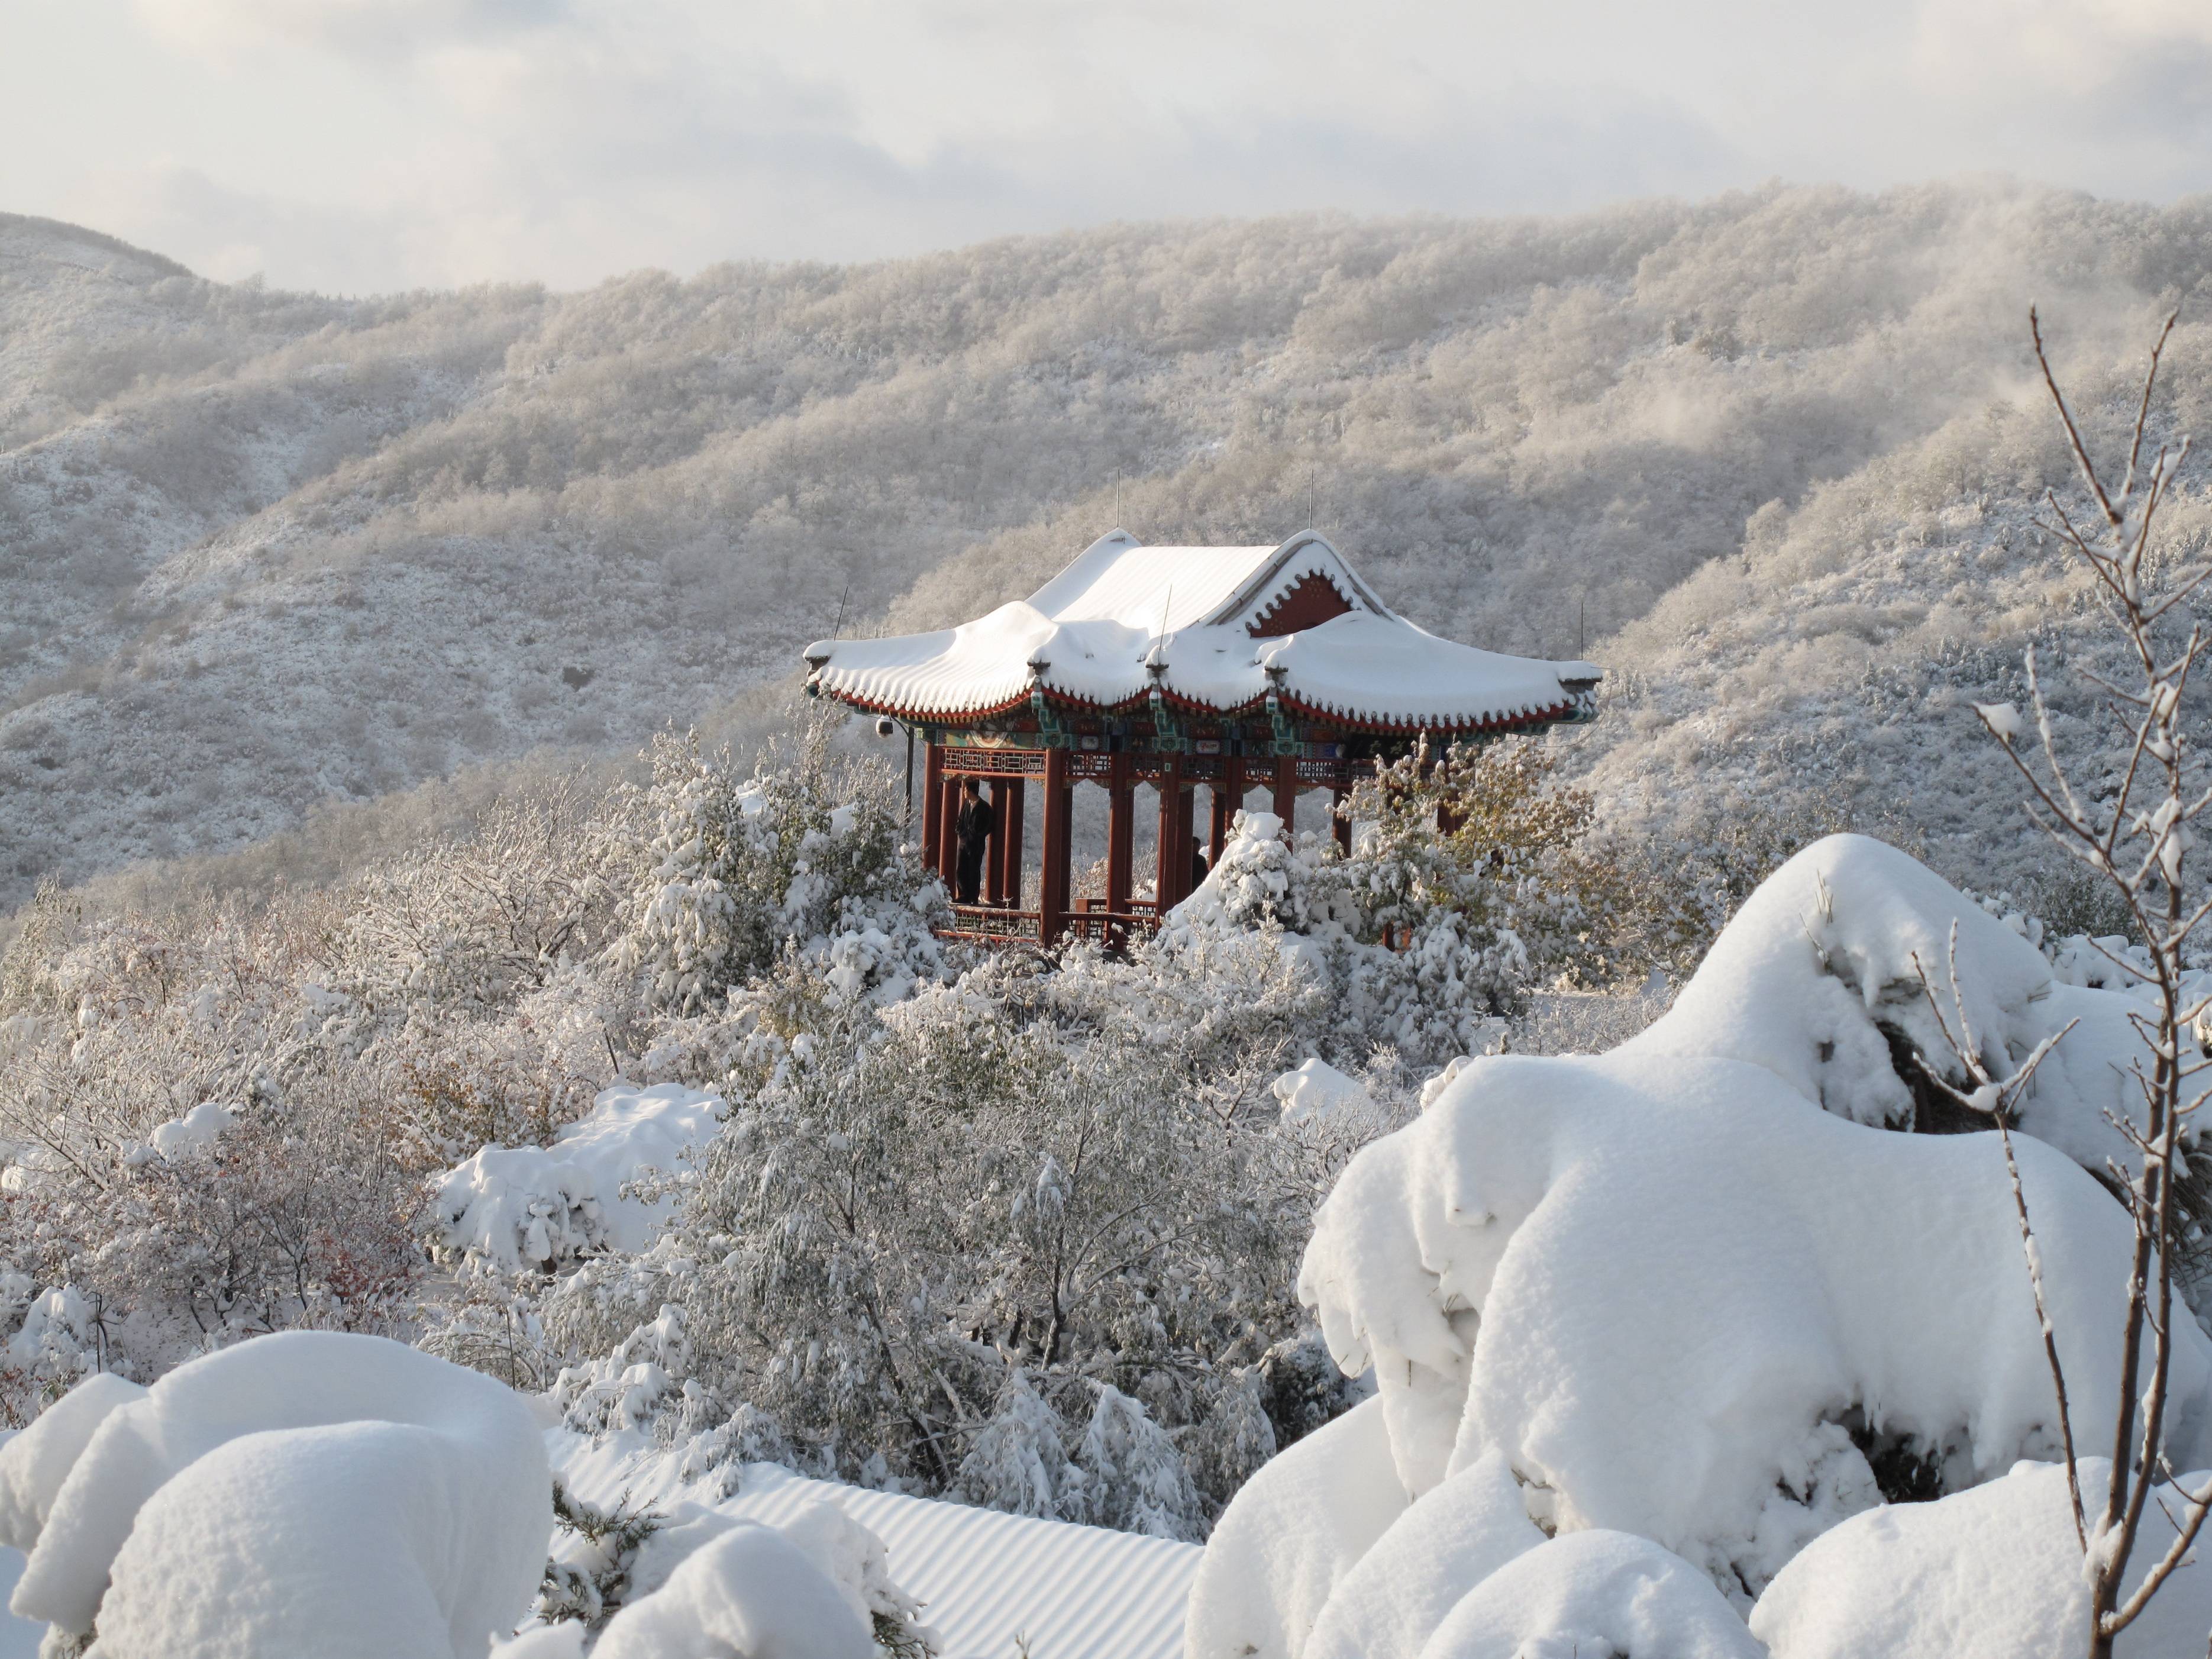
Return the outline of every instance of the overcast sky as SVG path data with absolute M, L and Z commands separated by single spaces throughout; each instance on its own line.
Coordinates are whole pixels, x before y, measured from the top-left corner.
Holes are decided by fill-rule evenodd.
M 166 252 L 207 275 L 346 292 L 530 276 L 568 288 L 647 264 L 687 272 L 732 257 L 865 258 L 1103 221 L 1316 208 L 1463 214 L 1569 210 L 1650 193 L 1704 195 L 1777 177 L 1868 186 L 1990 171 L 2155 201 L 2212 189 L 2212 0 L 904 0 L 896 4 L 718 0 L 0 0 L 0 209 L 76 220 Z

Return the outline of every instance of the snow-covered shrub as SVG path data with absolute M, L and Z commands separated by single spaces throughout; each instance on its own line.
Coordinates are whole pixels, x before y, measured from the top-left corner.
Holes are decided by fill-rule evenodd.
M 1489 1021 L 1519 1010 L 1530 984 L 1573 970 L 1603 978 L 1614 969 L 1606 950 L 1613 901 L 1611 871 L 1588 852 L 1593 808 L 1587 794 L 1553 781 L 1554 757 L 1542 744 L 1516 738 L 1484 748 L 1414 753 L 1357 786 L 1341 810 L 1357 826 L 1352 853 L 1340 857 L 1329 834 L 1303 835 L 1287 845 L 1272 814 L 1240 814 L 1216 870 L 1166 921 L 1154 954 L 1170 957 L 1227 934 L 1279 932 L 1286 955 L 1304 965 L 1324 1006 L 1309 1023 L 1328 1060 L 1358 1066 L 1382 1048 L 1413 1063 L 1435 1064 L 1480 1048 Z
M 1258 1469 L 1219 1519 L 1193 1583 L 1187 1616 L 1186 1654 L 1192 1659 L 1298 1659 L 1334 1593 L 1407 1511 L 1410 1499 L 1395 1467 L 1383 1401 L 1372 1397 L 1285 1450 Z M 1446 1592 L 1453 1601 L 1474 1580 L 1453 1577 Z
M 749 1407 L 788 1439 L 801 1466 L 854 1478 L 902 1480 L 993 1505 L 1194 1534 L 1275 1442 L 1245 1375 L 1297 1326 L 1289 1272 L 1306 1228 L 1311 1182 L 1258 1105 L 1275 1066 L 1244 1056 L 1209 1079 L 1203 1057 L 1242 1048 L 1279 1012 L 1224 1006 L 1195 1020 L 1137 1000 L 1110 1012 L 1007 961 L 887 1010 L 863 999 L 797 993 L 810 981 L 794 969 L 790 995 L 763 994 L 726 1091 L 728 1118 L 659 1245 L 640 1256 L 588 1261 L 545 1301 L 548 1335 L 568 1364 L 559 1392 L 579 1427 L 653 1420 L 671 1433 L 695 1434 Z M 1123 970 L 1093 960 L 1079 970 L 1094 989 Z
M 390 1333 L 406 1328 L 424 1265 L 418 1245 L 422 1193 L 345 1103 L 307 1092 L 282 1111 L 263 1105 L 222 1112 L 221 1133 L 192 1136 L 187 1127 L 212 1115 L 206 1106 L 163 1126 L 102 1170 L 94 1165 L 46 1175 L 0 1196 L 0 1210 L 23 1271 L 46 1291 L 29 1306 L 7 1350 L 22 1372 L 9 1407 L 22 1417 L 88 1370 L 112 1370 L 149 1381 L 182 1357 L 215 1345 L 289 1327 Z
M 847 996 L 867 993 L 893 1001 L 941 961 L 927 925 L 944 894 L 923 877 L 898 839 L 898 815 L 887 768 L 841 760 L 830 743 L 831 721 L 817 715 L 793 739 L 772 744 L 750 774 L 741 773 L 728 753 L 702 754 L 694 740 L 664 737 L 653 748 L 653 782 L 635 807 L 645 840 L 630 853 L 615 962 L 654 1006 L 685 1013 L 708 1008 L 793 948 Z
M 690 1170 L 690 1155 L 706 1146 L 720 1131 L 723 1104 L 716 1096 L 671 1084 L 642 1090 L 617 1086 L 599 1092 L 590 1114 L 557 1131 L 550 1146 L 486 1147 L 440 1180 L 433 1202 L 433 1222 L 440 1250 L 483 1258 L 511 1270 L 526 1266 L 542 1273 L 584 1253 L 610 1249 L 633 1255 L 645 1249 L 674 1207 L 671 1192 L 649 1198 L 632 1188 L 652 1171 L 672 1178 Z
M 640 1550 L 670 1526 L 671 1516 L 653 1506 L 634 1504 L 625 1497 L 611 1507 L 598 1506 L 571 1493 L 556 1474 L 551 1495 L 556 1537 L 537 1603 L 538 1617 L 550 1625 L 574 1621 L 595 1632 L 629 1599 Z
M 1456 1065 L 1415 1121 L 1356 1156 L 1322 1209 L 1299 1280 L 1346 1371 L 1373 1370 L 1380 1397 L 1285 1452 L 1247 1485 L 1218 1523 L 1191 1604 L 1194 1659 L 1241 1653 L 1319 1659 L 1391 1599 L 1434 1621 L 1387 1651 L 1512 1652 L 1521 1638 L 1577 1629 L 1620 1650 L 1753 1652 L 1685 1602 L 1682 1626 L 1637 1632 L 1619 1622 L 1620 1573 L 1675 1583 L 1674 1555 L 1706 1578 L 1688 1601 L 1747 1609 L 1817 1537 L 1883 1537 L 1885 1504 L 1978 1491 L 2023 1458 L 2057 1455 L 2062 1426 L 2002 1147 L 1991 1133 L 1894 1133 L 1970 1125 L 1916 1121 L 1917 1054 L 1943 1069 L 1929 985 L 2002 1068 L 2075 1019 L 2021 1107 L 2012 1145 L 2075 1437 L 2109 1419 L 2118 1395 L 2132 1230 L 2097 1174 L 2126 1147 L 2102 1115 L 2129 1109 L 2112 1069 L 2136 1052 L 2132 993 L 2065 986 L 2028 939 L 1898 852 L 1856 837 L 1808 848 L 1747 902 L 1666 1017 L 1611 1054 L 1593 1058 L 1489 1057 Z M 2212 1344 L 2192 1322 L 2176 1321 L 2165 1448 L 2177 1468 L 2197 1466 L 2212 1449 Z M 1498 1565 L 1528 1545 L 1524 1522 L 1563 1541 L 1611 1531 L 1644 1540 L 1595 1577 Z M 1848 1632 L 1886 1628 L 1872 1605 L 1813 1625 Z M 1544 1630 L 1513 1621 L 1548 1583 L 1559 1590 Z M 1833 1582 L 1808 1570 L 1796 1599 L 1817 1610 Z M 1869 1568 L 1864 1595 L 1891 1605 Z
M 348 914 L 331 944 L 331 986 L 368 1011 L 388 1014 L 408 1009 L 434 1009 L 446 1015 L 495 1010 L 542 988 L 570 964 L 586 960 L 608 943 L 617 896 L 609 880 L 617 854 L 604 804 L 577 779 L 563 779 L 546 787 L 496 798 L 460 834 L 429 838 L 369 867 L 350 885 Z
M 10 1342 L 38 1352 L 0 1377 L 0 1409 L 20 1421 L 88 1370 L 118 1369 L 147 1381 L 188 1354 L 246 1334 L 301 1324 L 390 1332 L 402 1326 L 424 1263 L 414 1242 L 422 1195 L 395 1146 L 373 1077 L 324 1044 L 314 988 L 328 972 L 320 953 L 344 913 L 333 894 L 281 893 L 258 911 L 236 900 L 189 896 L 164 915 L 81 919 L 55 906 L 9 951 L 0 1042 L 0 1258 L 67 1317 L 33 1315 Z
M 295 1659 L 302 1653 L 372 1659 L 476 1659 L 524 1615 L 542 1571 L 550 1526 L 550 1477 L 541 1433 L 524 1401 L 493 1381 L 380 1339 L 293 1332 L 211 1354 L 171 1372 L 149 1390 L 97 1378 L 0 1450 L 0 1537 L 29 1553 L 13 1605 L 124 1659 Z
M 1421 1650 L 1425 1659 L 1522 1659 L 1532 1654 L 1607 1655 L 1617 1659 L 1768 1659 L 1734 1609 L 1704 1575 L 1679 1558 L 1638 1535 L 1601 1529 L 1566 1534 L 1528 1550 L 1481 1579 L 1477 1587 L 1456 1602 Z
M 1961 1088 L 1972 1085 L 1938 1021 L 1953 1022 L 1954 927 L 1957 991 L 1984 1063 L 1999 1075 L 2070 1024 L 2013 1111 L 2014 1125 L 2070 1156 L 2095 1176 L 2139 1163 L 2118 1123 L 2142 1123 L 2144 1105 L 2127 1068 L 2149 1051 L 2136 1020 L 2148 1011 L 2137 981 L 2123 986 L 2105 955 L 2061 942 L 2057 954 L 2087 959 L 2069 968 L 2047 959 L 2024 934 L 1904 854 L 1863 836 L 1838 836 L 1814 844 L 1771 875 L 1724 930 L 1666 1014 L 1620 1048 L 1624 1055 L 1725 1055 L 1757 1063 L 1827 1109 L 1860 1122 L 1935 1132 L 1984 1127 L 1929 1087 L 1929 1068 Z
M 410 1010 L 404 1022 L 380 1033 L 360 1054 L 357 1063 L 387 1102 L 393 1154 L 411 1169 L 427 1171 L 456 1162 L 484 1146 L 528 1146 L 547 1144 L 588 1109 L 606 1066 L 605 1023 L 593 1019 L 593 1035 L 581 1044 L 563 1041 L 556 1025 L 564 1010 L 543 1006 L 564 1000 L 556 995 L 533 999 L 539 1006 L 506 1018 L 446 1018 L 435 1008 Z
M 1300 1281 L 1347 1370 L 1375 1364 L 1400 1479 L 1417 1494 L 1489 1449 L 1504 1450 L 1543 1525 L 1632 1530 L 1692 1559 L 1747 1600 L 1813 1535 L 1882 1498 L 1870 1459 L 1899 1438 L 1937 1466 L 1941 1490 L 1962 1489 L 2059 1446 L 2039 1326 L 2021 1263 L 2004 1164 L 1993 1137 L 1885 1134 L 1826 1114 L 1769 1073 L 1744 1063 L 1623 1054 L 1595 1060 L 1497 1058 L 1476 1062 L 1414 1125 L 1358 1158 L 1322 1210 Z M 2096 1422 L 2118 1387 L 2117 1331 L 2130 1248 L 2124 1217 L 2090 1176 L 2046 1147 L 2022 1139 L 2020 1159 L 2044 1253 L 2045 1288 L 2080 1423 Z M 2177 1373 L 2177 1455 L 2212 1433 L 2212 1342 L 2187 1326 Z M 1578 1287 L 1571 1310 L 1558 1305 L 1560 1284 Z
M 672 1653 L 757 1655 L 764 1659 L 882 1659 L 869 1621 L 854 1611 L 840 1588 L 782 1528 L 755 1522 L 732 1521 L 720 1535 L 684 1559 L 658 1591 L 632 1602 L 613 1618 L 595 1651 L 603 1659 L 658 1659 Z
M 1385 1531 L 1345 1570 L 1316 1613 L 1304 1650 L 1309 1659 L 1416 1659 L 1471 1585 L 1480 1583 L 1516 1558 L 1541 1547 L 1546 1538 L 1528 1514 L 1506 1456 L 1494 1450 L 1451 1475 L 1397 1513 Z

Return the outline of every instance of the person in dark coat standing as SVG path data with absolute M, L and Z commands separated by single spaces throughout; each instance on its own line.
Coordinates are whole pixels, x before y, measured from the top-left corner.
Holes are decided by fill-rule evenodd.
M 957 848 L 956 898 L 962 903 L 977 902 L 986 854 L 995 829 L 995 814 L 992 805 L 982 798 L 975 778 L 963 778 L 956 826 Z

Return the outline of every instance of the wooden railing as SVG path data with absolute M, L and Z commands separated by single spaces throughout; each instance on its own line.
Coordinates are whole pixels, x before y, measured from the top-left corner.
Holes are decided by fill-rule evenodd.
M 1063 918 L 1066 937 L 1091 939 L 1111 945 L 1148 937 L 1158 932 L 1158 915 L 1153 900 L 1133 899 L 1124 911 L 1108 910 L 1104 898 L 1087 897 Z M 951 906 L 955 916 L 954 925 L 938 929 L 938 937 L 994 944 L 1036 943 L 1039 938 L 1040 912 L 1003 905 L 954 903 Z
M 938 937 L 1000 943 L 1036 942 L 1039 935 L 1039 911 L 1000 905 L 954 903 L 951 907 L 956 917 L 955 926 L 937 929 Z
M 1110 911 L 1104 898 L 1092 897 L 1080 901 L 1079 907 L 1066 917 L 1067 932 L 1071 937 L 1091 939 L 1111 945 L 1150 937 L 1158 930 L 1158 915 L 1156 904 L 1152 900 L 1131 899 L 1126 910 Z

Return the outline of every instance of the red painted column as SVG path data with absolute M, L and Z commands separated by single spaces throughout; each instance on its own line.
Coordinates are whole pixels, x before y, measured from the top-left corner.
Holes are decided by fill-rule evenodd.
M 1236 812 L 1240 809 L 1243 793 L 1243 763 L 1242 757 L 1224 757 L 1222 763 L 1222 776 L 1211 790 L 1211 819 L 1209 828 L 1209 867 L 1218 863 L 1224 850 Z
M 1341 787 L 1335 787 L 1331 791 L 1332 822 L 1335 839 L 1340 854 L 1348 857 L 1352 848 L 1352 825 L 1350 817 L 1341 815 L 1341 810 L 1349 797 L 1349 792 Z
M 1125 915 L 1128 914 L 1133 881 L 1133 788 L 1128 757 L 1126 752 L 1114 755 L 1109 784 L 1109 815 L 1108 848 L 1107 908 L 1110 913 Z M 1127 924 L 1109 923 L 1108 942 L 1117 948 L 1127 946 Z
M 1296 757 L 1279 756 L 1275 758 L 1273 811 L 1282 820 L 1284 838 L 1287 842 L 1293 837 L 1297 787 Z
M 943 822 L 943 748 L 933 741 L 926 745 L 925 773 L 923 788 L 923 814 L 922 865 L 926 870 L 939 867 L 940 850 L 947 830 Z
M 987 847 L 979 894 L 981 902 L 994 905 L 1002 902 L 1003 838 L 997 827 L 1003 823 L 1004 801 L 1002 781 L 993 779 L 988 783 L 988 799 L 994 811 L 994 830 Z
M 959 779 L 949 774 L 943 778 L 940 791 L 940 830 L 938 867 L 940 877 L 950 891 L 955 888 L 957 862 L 957 822 L 960 798 Z
M 1163 915 L 1182 896 L 1180 881 L 1176 878 L 1177 805 L 1182 795 L 1180 757 L 1170 757 L 1164 761 L 1155 781 L 1158 794 L 1155 896 L 1158 914 Z
M 1041 879 L 1039 934 L 1041 943 L 1048 947 L 1056 944 L 1064 931 L 1070 888 L 1070 822 L 1072 805 L 1067 751 L 1058 747 L 1045 750 L 1042 811 L 1042 867 Z
M 1025 822 L 1025 784 L 1022 779 L 1007 779 L 998 781 L 994 787 L 994 804 L 997 817 L 996 834 L 999 838 L 990 858 L 997 874 L 1000 895 L 1006 903 L 1018 909 L 1023 893 Z
M 1194 831 L 1194 807 L 1198 787 L 1194 783 L 1183 783 L 1176 791 L 1176 844 L 1175 902 L 1179 902 L 1194 889 L 1194 869 L 1196 844 Z

